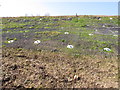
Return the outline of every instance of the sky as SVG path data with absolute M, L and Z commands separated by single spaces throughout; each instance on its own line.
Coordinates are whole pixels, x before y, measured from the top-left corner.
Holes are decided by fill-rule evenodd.
M 26 16 L 43 16 L 48 15 L 53 16 L 70 15 L 76 15 L 77 12 L 77 15 L 118 15 L 118 1 L 116 0 L 102 0 L 104 1 L 100 0 L 96 1 L 92 0 L 65 0 L 67 1 L 63 0 L 42 0 L 44 1 L 40 0 L 2 0 L 4 1 L 0 1 L 0 8 L 1 14 L 0 12 L 0 17 L 9 17 Z

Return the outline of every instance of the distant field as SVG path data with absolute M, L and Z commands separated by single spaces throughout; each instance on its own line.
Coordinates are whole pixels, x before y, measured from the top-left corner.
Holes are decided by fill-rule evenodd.
M 58 88 L 63 87 L 70 88 L 74 87 L 75 88 L 117 88 L 118 86 L 118 66 L 117 62 L 118 48 L 118 37 L 119 35 L 118 30 L 120 27 L 118 27 L 118 16 L 102 16 L 82 15 L 80 16 L 50 16 L 16 17 L 10 17 L 2 18 L 2 32 L 0 32 L 2 35 L 2 43 L 3 51 L 2 55 L 3 61 L 3 83 L 2 87 L 6 88 L 10 87 L 15 89 L 24 87 L 27 88 L 33 87 L 34 88 Z

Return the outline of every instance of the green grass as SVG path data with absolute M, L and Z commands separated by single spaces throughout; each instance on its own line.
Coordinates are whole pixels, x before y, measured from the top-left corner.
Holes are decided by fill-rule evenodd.
M 18 33 L 29 33 L 33 30 L 37 30 L 32 32 L 33 33 L 35 33 L 34 39 L 39 39 L 40 37 L 42 41 L 57 40 L 62 43 L 67 44 L 69 43 L 74 45 L 75 47 L 75 48 L 70 50 L 65 47 L 66 46 L 61 47 L 60 46 L 61 50 L 65 51 L 68 53 L 83 53 L 88 50 L 90 49 L 92 50 L 96 50 L 99 52 L 103 52 L 103 48 L 107 47 L 112 49 L 112 52 L 116 52 L 114 46 L 117 46 L 118 43 L 117 40 L 118 37 L 116 37 L 112 35 L 105 35 L 99 34 L 95 34 L 94 35 L 95 29 L 90 29 L 86 27 L 101 27 L 101 24 L 107 24 L 105 23 L 110 24 L 114 26 L 115 24 L 115 27 L 118 22 L 117 19 L 117 17 L 113 17 L 112 16 L 113 20 L 108 19 L 111 17 L 102 17 L 102 19 L 101 20 L 93 19 L 92 20 L 93 16 L 83 16 L 79 17 L 73 17 L 72 20 L 69 21 L 65 20 L 61 20 L 61 18 L 65 18 L 67 19 L 69 17 L 47 17 L 43 18 L 37 17 L 26 17 L 8 18 L 3 18 L 3 29 L 2 33 L 9 33 L 13 34 Z M 69 32 L 69 34 L 65 36 L 63 36 L 64 34 L 64 32 Z M 44 31 L 36 31 L 40 29 L 40 28 L 44 28 Z M 49 31 L 49 29 L 57 29 L 53 31 Z M 58 19 L 58 21 L 53 21 L 53 19 Z M 31 36 L 25 36 L 24 37 L 28 38 Z M 106 25 L 106 27 L 111 27 L 108 25 L 108 26 Z M 89 34 L 94 34 L 92 35 L 90 36 Z M 7 31 L 3 31 L 6 30 L 7 28 Z M 70 34 L 71 36 L 71 37 L 69 36 Z M 60 39 L 58 38 L 61 37 Z M 78 43 L 79 41 L 79 45 Z M 6 44 L 6 41 L 5 42 Z

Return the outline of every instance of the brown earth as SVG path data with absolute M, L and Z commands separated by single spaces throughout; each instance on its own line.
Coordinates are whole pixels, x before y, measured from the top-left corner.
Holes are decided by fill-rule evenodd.
M 3 47 L 2 62 L 3 78 L 2 81 L 2 88 L 12 88 L 16 89 L 25 88 L 118 88 L 118 81 L 117 76 L 118 70 L 117 59 L 116 57 L 108 58 L 103 58 L 100 56 L 93 56 L 95 57 L 89 56 L 82 56 L 78 58 L 76 58 L 60 52 L 55 52 L 35 51 L 22 49 L 4 48 Z

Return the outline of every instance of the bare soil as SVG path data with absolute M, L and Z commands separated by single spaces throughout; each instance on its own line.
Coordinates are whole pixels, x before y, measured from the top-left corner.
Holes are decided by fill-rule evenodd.
M 19 50 L 12 48 L 3 48 L 3 52 L 2 67 L 3 72 L 2 87 L 5 88 L 12 88 L 16 89 L 21 88 L 66 88 L 118 88 L 118 80 L 117 75 L 118 73 L 117 58 L 105 58 L 107 59 L 102 58 L 99 56 L 90 57 L 82 56 L 79 58 L 75 58 L 64 53 L 46 52 L 44 51 L 42 52 L 26 50 Z

